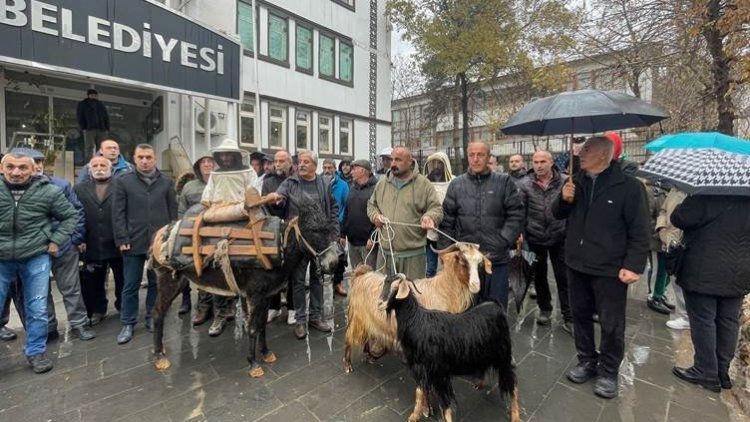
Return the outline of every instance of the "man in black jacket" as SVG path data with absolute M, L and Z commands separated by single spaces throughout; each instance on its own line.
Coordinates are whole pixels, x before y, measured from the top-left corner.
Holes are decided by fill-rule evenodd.
M 302 150 L 298 152 L 299 165 L 298 174 L 287 178 L 279 187 L 275 193 L 266 195 L 285 211 L 285 219 L 289 220 L 298 215 L 299 211 L 293 202 L 286 199 L 293 198 L 306 194 L 319 202 L 324 216 L 328 220 L 332 238 L 339 239 L 340 235 L 338 216 L 338 206 L 332 192 L 330 184 L 325 182 L 323 178 L 316 174 L 317 156 L 310 151 Z M 306 306 L 305 281 L 308 261 L 307 257 L 295 270 L 292 277 L 296 324 L 294 330 L 295 336 L 299 339 L 304 339 L 307 335 L 306 323 L 308 314 Z M 322 310 L 323 302 L 323 281 L 319 277 L 314 262 L 310 262 L 310 277 L 309 284 L 310 290 L 309 325 L 319 331 L 326 332 L 332 331 L 332 327 L 323 320 Z
M 564 180 L 554 166 L 553 157 L 548 151 L 540 150 L 533 154 L 533 170 L 528 173 L 526 177 L 517 183 L 526 211 L 525 238 L 531 251 L 535 253 L 537 259 L 534 264 L 534 284 L 536 288 L 539 311 L 536 322 L 540 325 L 549 325 L 553 306 L 548 280 L 547 261 L 548 255 L 551 261 L 557 286 L 560 308 L 563 318 L 562 329 L 572 334 L 572 320 L 568 298 L 567 279 L 564 255 L 565 221 L 557 219 L 552 215 L 552 202 L 559 197 Z
M 569 295 L 574 324 L 574 334 L 579 364 L 566 375 L 573 383 L 583 383 L 598 375 L 594 393 L 605 398 L 616 398 L 618 370 L 624 354 L 625 315 L 628 284 L 638 281 L 645 267 L 649 248 L 649 222 L 648 209 L 642 185 L 637 179 L 623 173 L 618 165 L 612 161 L 613 145 L 606 137 L 598 136 L 590 138 L 579 152 L 581 171 L 575 175 L 575 184 L 569 182 L 564 185 L 560 196 L 553 202 L 553 213 L 556 218 L 567 218 L 565 254 L 568 271 Z M 599 314 L 601 329 L 601 344 L 597 354 L 592 315 Z
M 80 128 L 84 134 L 84 157 L 87 158 L 94 154 L 98 147 L 98 143 L 106 139 L 110 128 L 110 120 L 106 109 L 103 103 L 98 100 L 98 92 L 94 89 L 87 90 L 87 97 L 78 103 L 77 108 L 77 120 Z
M 515 183 L 509 176 L 492 172 L 488 166 L 490 153 L 490 147 L 485 142 L 471 142 L 468 147 L 469 171 L 451 181 L 442 205 L 444 214 L 440 229 L 459 241 L 479 244 L 481 252 L 487 256 L 492 263 L 492 274 L 486 276 L 482 286 L 481 295 L 484 299 L 490 297 L 497 300 L 507 309 L 508 295 L 508 272 L 509 252 L 522 230 L 524 219 L 524 208 Z M 448 247 L 450 240 L 442 236 L 439 242 L 440 249 Z
M 357 160 L 351 163 L 351 169 L 350 173 L 352 178 L 347 205 L 344 217 L 344 223 L 342 227 L 342 236 L 347 238 L 349 249 L 349 261 L 353 269 L 362 263 L 374 268 L 376 264 L 377 252 L 371 252 L 373 245 L 370 235 L 376 230 L 367 214 L 367 204 L 374 191 L 377 180 L 372 173 L 372 168 L 370 162 L 366 160 Z
M 107 275 L 111 267 L 115 283 L 115 308 L 119 311 L 121 307 L 121 298 L 123 283 L 123 260 L 114 240 L 114 232 L 112 224 L 112 213 L 113 173 L 111 161 L 102 156 L 94 156 L 86 167 L 91 176 L 85 181 L 74 186 L 75 192 L 83 206 L 86 224 L 85 248 L 83 253 L 84 269 L 82 273 L 81 292 L 92 326 L 98 324 L 106 314 L 108 304 L 105 286 Z
M 152 237 L 159 228 L 177 219 L 177 206 L 176 195 L 173 181 L 160 173 L 156 166 L 156 156 L 153 147 L 148 144 L 140 144 L 135 149 L 134 158 L 136 165 L 136 171 L 116 179 L 114 187 L 113 204 L 113 222 L 115 243 L 123 255 L 124 275 L 124 283 L 122 297 L 121 320 L 123 327 L 117 338 L 119 344 L 127 343 L 132 339 L 134 326 L 137 320 L 139 303 L 138 294 L 144 266 Z M 146 300 L 146 326 L 151 328 L 150 312 L 154 305 L 156 297 L 156 289 L 155 274 L 148 270 L 148 288 Z

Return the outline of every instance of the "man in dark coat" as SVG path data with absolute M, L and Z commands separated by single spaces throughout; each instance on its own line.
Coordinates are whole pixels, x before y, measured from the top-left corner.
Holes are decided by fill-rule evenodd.
M 305 194 L 320 202 L 321 210 L 329 223 L 330 230 L 336 239 L 340 238 L 340 230 L 338 216 L 338 206 L 332 192 L 330 184 L 326 183 L 322 177 L 316 174 L 317 158 L 315 154 L 309 151 L 302 150 L 298 152 L 299 165 L 298 174 L 287 178 L 279 187 L 275 193 L 271 193 L 267 196 L 275 201 L 278 206 L 284 209 L 286 221 L 300 214 L 293 201 L 288 200 Z M 296 321 L 294 332 L 297 339 L 304 339 L 307 335 L 305 324 L 308 315 L 306 303 L 305 282 L 307 267 L 306 257 L 292 275 L 294 290 L 295 317 Z M 323 320 L 322 310 L 323 302 L 323 286 L 314 262 L 310 262 L 310 277 L 309 284 L 310 288 L 309 325 L 319 331 L 326 332 L 332 331 L 332 327 Z
M 537 259 L 534 264 L 534 282 L 539 310 L 536 323 L 542 325 L 548 325 L 553 308 L 551 294 L 548 281 L 547 260 L 549 256 L 553 269 L 563 321 L 562 329 L 572 334 L 572 318 L 569 305 L 564 249 L 565 229 L 565 221 L 557 219 L 552 215 L 552 202 L 559 197 L 564 180 L 555 168 L 552 155 L 548 151 L 540 150 L 533 154 L 533 169 L 518 184 L 519 189 L 526 212 L 525 237 L 531 251 L 535 254 Z
M 76 115 L 79 127 L 84 132 L 84 157 L 88 158 L 97 151 L 98 143 L 107 138 L 110 127 L 110 121 L 107 110 L 102 102 L 98 100 L 98 92 L 94 89 L 87 90 L 87 97 L 78 103 Z
M 750 197 L 709 196 L 690 196 L 674 210 L 670 218 L 674 226 L 684 231 L 683 241 L 686 246 L 681 267 L 677 273 L 676 282 L 683 289 L 694 349 L 693 366 L 688 368 L 675 367 L 672 372 L 683 380 L 700 385 L 707 389 L 717 392 L 721 389 L 732 389 L 732 384 L 729 375 L 729 366 L 734 356 L 738 335 L 740 310 L 744 296 L 750 293 Z
M 119 311 L 121 307 L 121 299 L 123 284 L 123 261 L 122 256 L 114 241 L 114 232 L 112 224 L 113 183 L 114 179 L 112 161 L 102 156 L 94 156 L 87 165 L 91 176 L 85 181 L 75 185 L 74 189 L 83 207 L 86 223 L 86 234 L 83 256 L 84 268 L 82 275 L 81 291 L 92 326 L 98 324 L 105 317 L 108 305 L 107 294 L 105 286 L 108 272 L 111 268 L 115 283 L 115 308 Z
M 594 391 L 596 395 L 606 398 L 616 397 L 618 393 L 617 382 L 618 370 L 624 354 L 625 317 L 628 284 L 638 281 L 645 267 L 649 248 L 649 220 L 647 203 L 641 182 L 631 176 L 624 174 L 616 163 L 612 161 L 613 145 L 606 137 L 594 136 L 586 142 L 580 152 L 581 171 L 574 176 L 575 184 L 568 182 L 563 186 L 561 194 L 553 203 L 553 215 L 559 219 L 567 218 L 565 254 L 568 271 L 569 295 L 574 324 L 574 334 L 579 363 L 566 375 L 573 383 L 583 383 L 598 375 Z M 601 342 L 598 353 L 595 343 L 593 315 L 599 314 L 601 329 Z
M 127 343 L 132 339 L 138 315 L 139 300 L 138 295 L 144 266 L 152 237 L 158 229 L 177 219 L 177 204 L 175 190 L 173 181 L 160 173 L 156 166 L 156 156 L 153 147 L 148 144 L 140 144 L 135 149 L 134 158 L 136 165 L 136 172 L 117 178 L 114 185 L 113 204 L 113 222 L 115 243 L 123 255 L 124 281 L 122 296 L 121 320 L 123 327 L 117 338 L 119 344 Z M 156 297 L 156 285 L 155 274 L 148 270 L 148 288 L 146 300 L 146 327 L 151 328 L 150 312 L 154 305 Z
M 342 236 L 347 238 L 349 250 L 349 260 L 352 269 L 361 264 L 366 264 L 375 269 L 377 251 L 372 251 L 374 245 L 371 236 L 375 229 L 367 214 L 367 204 L 374 191 L 377 179 L 372 173 L 372 168 L 370 162 L 366 160 L 357 160 L 351 163 L 351 172 L 352 180 L 342 228 Z
M 276 192 L 279 187 L 289 176 L 293 174 L 293 165 L 292 158 L 287 151 L 277 151 L 274 156 L 274 170 L 266 174 L 263 181 L 261 194 L 264 196 Z M 295 325 L 296 321 L 294 313 L 293 290 L 294 289 L 291 277 L 288 281 L 286 297 L 288 313 L 287 322 L 290 325 Z M 271 299 L 269 310 L 268 323 L 281 316 L 281 291 Z M 285 210 L 277 207 L 268 207 L 270 214 L 283 219 Z
M 524 208 L 517 188 L 512 178 L 506 175 L 492 172 L 489 167 L 490 148 L 485 142 L 471 142 L 468 147 L 469 171 L 451 181 L 442 205 L 444 216 L 440 229 L 459 241 L 469 242 L 479 244 L 481 252 L 487 256 L 492 263 L 492 273 L 484 277 L 481 294 L 483 298 L 491 297 L 507 308 L 508 296 L 508 272 L 509 252 L 521 232 L 524 222 Z M 438 244 L 441 249 L 447 247 L 451 241 L 442 236 Z
M 517 182 L 524 178 L 526 176 L 527 172 L 524 159 L 522 155 L 518 154 L 513 154 L 515 155 L 510 156 L 508 164 L 509 170 L 509 175 Z

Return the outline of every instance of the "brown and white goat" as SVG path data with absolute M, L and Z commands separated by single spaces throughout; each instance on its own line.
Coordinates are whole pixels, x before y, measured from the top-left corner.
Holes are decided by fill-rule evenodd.
M 360 265 L 356 268 L 350 284 L 347 331 L 345 337 L 344 368 L 346 372 L 352 372 L 351 353 L 353 347 L 362 347 L 367 360 L 374 358 L 370 353 L 371 346 L 381 346 L 387 349 L 397 348 L 397 328 L 395 318 L 388 319 L 384 310 L 379 309 L 382 294 L 384 287 L 385 275 L 375 272 L 369 267 Z M 416 295 L 418 302 L 426 308 L 454 313 L 460 313 L 468 309 L 472 302 L 473 294 L 479 293 L 480 287 L 479 266 L 484 265 L 485 272 L 491 273 L 491 263 L 479 250 L 478 245 L 466 243 L 458 243 L 438 252 L 443 265 L 441 271 L 431 278 L 419 279 L 414 282 L 421 293 Z

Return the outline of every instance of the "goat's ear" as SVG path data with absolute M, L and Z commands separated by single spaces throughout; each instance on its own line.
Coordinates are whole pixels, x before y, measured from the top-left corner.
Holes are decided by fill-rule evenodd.
M 399 284 L 397 293 L 395 297 L 397 299 L 404 299 L 408 296 L 410 287 L 409 288 L 409 284 L 406 280 L 402 280 Z
M 492 274 L 492 266 L 491 262 L 488 258 L 484 257 L 483 256 L 483 260 L 485 272 L 487 274 Z

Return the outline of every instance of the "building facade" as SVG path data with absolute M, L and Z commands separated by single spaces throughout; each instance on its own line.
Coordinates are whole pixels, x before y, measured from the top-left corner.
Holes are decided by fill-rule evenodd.
M 24 143 L 71 150 L 77 168 L 89 158 L 83 153 L 83 135 L 76 121 L 76 106 L 90 88 L 96 89 L 110 116 L 110 136 L 119 142 L 126 157 L 137 143 L 147 142 L 155 146 L 163 169 L 176 173 L 188 170 L 190 163 L 227 137 L 237 139 L 245 150 L 272 153 L 278 150 L 312 149 L 322 157 L 374 160 L 375 151 L 390 145 L 390 34 L 385 16 L 385 0 L 187 0 L 114 0 L 115 6 L 95 0 L 11 0 L 0 3 L 0 31 L 18 39 L 19 49 L 0 48 L 0 150 Z M 128 8 L 145 11 L 137 20 L 125 13 Z M 48 44 L 44 52 L 38 44 Z

